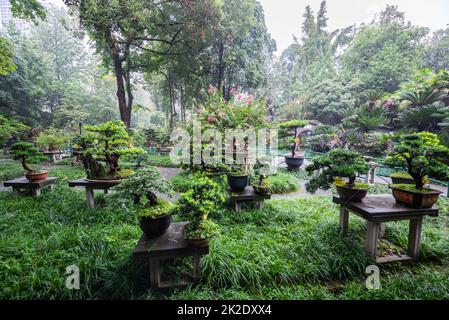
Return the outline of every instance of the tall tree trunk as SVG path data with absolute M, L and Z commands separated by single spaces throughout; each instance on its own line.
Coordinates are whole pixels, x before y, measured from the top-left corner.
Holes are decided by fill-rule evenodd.
M 113 50 L 112 55 L 113 59 L 117 85 L 117 95 L 121 120 L 125 123 L 126 127 L 129 128 L 131 123 L 131 116 L 128 110 L 126 100 L 126 94 L 124 81 L 124 77 L 123 62 L 119 54 L 114 52 L 116 50 Z
M 131 121 L 132 109 L 134 98 L 132 92 L 131 78 L 130 71 L 128 70 L 124 73 L 124 77 L 126 85 L 127 101 L 126 114 L 126 118 L 129 123 L 129 125 L 127 125 L 128 129 L 131 125 Z

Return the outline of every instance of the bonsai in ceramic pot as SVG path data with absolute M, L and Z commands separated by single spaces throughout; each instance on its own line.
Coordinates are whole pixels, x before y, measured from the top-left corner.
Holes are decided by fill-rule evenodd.
M 169 227 L 172 220 L 171 216 L 172 208 L 172 204 L 159 198 L 155 193 L 168 194 L 170 197 L 173 191 L 169 182 L 162 178 L 158 170 L 154 167 L 148 167 L 143 169 L 138 170 L 126 179 L 122 180 L 120 184 L 111 189 L 112 193 L 108 197 L 110 202 L 123 208 L 128 210 L 132 207 L 132 211 L 137 213 L 139 224 L 143 232 L 150 238 L 155 238 L 164 234 Z
M 320 188 L 326 190 L 330 188 L 334 182 L 338 193 L 340 197 L 343 201 L 354 202 L 359 202 L 367 195 L 368 189 L 368 185 L 355 182 L 357 173 L 367 173 L 369 168 L 366 162 L 359 153 L 343 149 L 335 149 L 326 154 L 313 159 L 313 163 L 305 168 L 311 177 L 310 181 L 306 185 L 307 192 L 315 193 Z M 348 181 L 343 181 L 344 177 Z
M 265 175 L 260 175 L 258 181 L 252 184 L 254 190 L 256 194 L 264 195 L 268 195 L 269 194 L 271 190 L 271 186 L 269 181 Z
M 392 184 L 413 184 L 415 183 L 413 177 L 409 174 L 406 172 L 395 172 L 390 175 L 390 177 L 392 180 Z M 428 184 L 429 182 L 429 180 L 427 176 L 425 176 L 423 182 L 424 184 Z
M 178 202 L 177 210 L 181 216 L 187 218 L 190 222 L 186 227 L 184 231 L 184 236 L 190 245 L 195 246 L 201 246 L 207 244 L 210 240 L 213 237 L 219 233 L 220 229 L 218 225 L 209 219 L 209 215 L 218 208 L 220 204 L 224 202 L 224 195 L 218 183 L 209 177 L 203 174 L 196 174 L 193 178 L 193 182 L 191 187 L 187 192 L 182 194 Z
M 430 208 L 436 203 L 441 192 L 437 190 L 430 189 L 425 186 L 426 176 L 442 179 L 447 179 L 449 171 L 449 150 L 446 146 L 442 145 L 437 135 L 427 132 L 400 135 L 399 141 L 396 143 L 385 162 L 385 164 L 395 168 L 400 167 L 404 168 L 413 179 L 414 184 L 392 184 L 390 187 L 397 202 L 415 208 Z
M 232 165 L 234 166 L 228 168 L 227 179 L 229 187 L 231 191 L 238 192 L 244 191 L 247 186 L 249 185 L 249 173 L 242 166 Z
M 119 173 L 120 169 L 119 162 L 120 157 L 140 154 L 144 152 L 141 148 L 136 148 L 132 146 L 130 138 L 123 121 L 111 121 L 97 126 L 86 126 L 84 131 L 88 132 L 82 136 L 78 137 L 77 145 L 82 149 L 82 160 L 88 179 L 93 180 L 118 180 L 122 177 Z
M 292 121 L 285 122 L 280 125 L 281 128 L 291 130 L 293 129 L 294 131 L 292 150 L 290 154 L 285 156 L 285 163 L 287 164 L 288 170 L 293 171 L 299 170 L 299 168 L 303 165 L 304 161 L 304 156 L 298 153 L 298 145 L 299 147 L 298 138 L 298 129 L 307 125 L 309 121 L 303 120 L 294 120 Z
M 47 159 L 34 145 L 28 142 L 19 142 L 13 145 L 12 144 L 10 151 L 13 156 L 15 160 L 19 160 L 21 163 L 23 168 L 26 172 L 25 173 L 26 178 L 30 181 L 35 181 L 42 180 L 48 177 L 48 171 L 37 170 L 33 169 L 28 163 L 33 162 L 43 161 Z

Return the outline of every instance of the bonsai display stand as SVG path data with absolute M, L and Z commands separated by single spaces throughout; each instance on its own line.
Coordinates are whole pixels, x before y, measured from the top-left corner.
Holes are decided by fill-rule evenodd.
M 94 209 L 95 207 L 94 190 L 103 190 L 106 195 L 109 189 L 121 183 L 119 180 L 108 180 L 100 181 L 102 180 L 92 181 L 84 178 L 77 180 L 69 182 L 69 187 L 81 187 L 85 188 L 87 204 L 88 209 Z
M 231 189 L 227 189 L 230 194 L 230 198 L 231 204 L 235 212 L 240 212 L 243 204 L 255 204 L 257 208 L 262 209 L 265 201 L 271 199 L 271 194 L 262 195 L 256 194 L 252 187 L 246 187 L 244 191 L 238 192 L 232 191 Z
M 367 165 L 369 166 L 369 173 L 366 174 L 365 178 L 365 182 L 366 184 L 371 183 L 369 184 L 374 184 L 375 182 L 376 171 L 379 166 L 378 164 L 372 161 L 368 162 L 367 161 Z
M 165 234 L 158 238 L 154 239 L 150 239 L 143 233 L 133 252 L 133 258 L 136 263 L 140 263 L 144 261 L 148 261 L 148 276 L 151 287 L 159 289 L 180 286 L 187 286 L 190 282 L 197 283 L 201 280 L 201 270 L 200 268 L 201 256 L 209 254 L 209 245 L 206 245 L 198 247 L 190 246 L 183 236 L 183 231 L 188 222 L 182 222 L 180 223 L 173 223 L 169 228 Z M 181 257 L 193 257 L 193 275 L 191 281 L 184 280 L 178 283 L 161 282 L 161 276 L 162 268 L 159 261 Z
M 56 184 L 59 179 L 58 177 L 48 177 L 44 179 L 36 181 L 30 182 L 26 177 L 22 177 L 13 180 L 7 181 L 4 184 L 5 187 L 12 187 L 13 192 L 18 195 L 21 195 L 21 190 L 26 190 L 30 191 L 32 196 L 37 197 L 41 196 L 41 189 L 45 187 L 49 187 L 51 189 L 54 184 Z
M 333 197 L 333 202 L 340 205 L 340 228 L 343 233 L 347 235 L 349 219 L 349 211 L 367 220 L 367 230 L 365 242 L 365 251 L 371 256 L 376 259 L 376 263 L 383 263 L 399 261 L 418 261 L 420 248 L 420 243 L 422 227 L 422 221 L 425 216 L 431 216 L 435 217 L 439 215 L 439 211 L 437 208 L 423 209 L 414 209 L 396 203 L 395 198 L 391 195 L 369 195 L 360 202 L 344 202 L 338 197 Z M 383 223 L 387 222 L 409 220 L 409 229 L 407 253 L 382 257 L 377 257 L 377 246 Z
M 59 151 L 46 151 L 42 153 L 49 158 L 52 163 L 60 162 L 59 161 L 63 160 L 63 152 Z

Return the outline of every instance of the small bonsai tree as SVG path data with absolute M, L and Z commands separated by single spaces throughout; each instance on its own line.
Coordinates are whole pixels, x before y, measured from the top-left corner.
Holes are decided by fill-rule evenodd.
M 357 173 L 368 173 L 369 167 L 364 159 L 359 153 L 343 149 L 335 149 L 326 154 L 315 158 L 314 158 L 312 164 L 306 167 L 306 170 L 311 177 L 310 181 L 306 184 L 306 190 L 311 193 L 316 192 L 319 188 L 328 190 L 337 178 L 348 178 L 348 181 L 344 185 L 351 188 L 363 187 L 356 184 L 356 177 Z
M 87 135 L 78 138 L 78 145 L 82 150 L 82 159 L 88 178 L 99 179 L 115 179 L 119 177 L 118 173 L 119 169 L 119 160 L 121 156 L 140 154 L 144 152 L 141 148 L 136 148 L 131 145 L 130 138 L 122 121 L 112 121 L 96 126 L 86 126 Z
M 419 133 L 408 134 L 400 136 L 399 140 L 394 146 L 384 163 L 390 167 L 406 169 L 408 174 L 413 178 L 416 189 L 423 190 L 427 176 L 437 178 L 444 179 L 448 178 L 449 168 L 449 150 L 446 146 L 442 145 L 437 135 L 427 132 L 421 132 Z
M 297 142 L 298 134 L 298 129 L 307 125 L 309 121 L 305 120 L 294 120 L 286 122 L 280 124 L 280 127 L 284 129 L 294 129 L 294 133 L 292 149 L 291 155 L 294 159 L 295 158 L 298 145 L 298 140 Z
M 224 195 L 218 183 L 205 175 L 198 174 L 194 176 L 192 185 L 190 190 L 183 194 L 178 201 L 178 210 L 180 215 L 190 220 L 192 222 L 186 227 L 185 234 L 186 239 L 205 240 L 209 239 L 219 232 L 219 226 L 213 222 L 209 220 L 209 214 L 219 207 L 219 205 L 224 202 Z
M 129 177 L 125 179 L 118 185 L 112 188 L 112 191 L 109 198 L 114 204 L 124 208 L 131 208 L 137 205 L 141 205 L 148 207 L 156 206 L 161 202 L 155 193 L 159 193 L 171 195 L 173 191 L 171 184 L 161 176 L 158 170 L 154 167 L 147 167 L 137 171 Z
M 32 143 L 26 142 L 19 142 L 11 146 L 10 152 L 14 157 L 14 159 L 20 161 L 24 170 L 29 173 L 37 173 L 40 171 L 34 169 L 29 166 L 28 162 L 36 162 L 43 161 L 47 159 Z

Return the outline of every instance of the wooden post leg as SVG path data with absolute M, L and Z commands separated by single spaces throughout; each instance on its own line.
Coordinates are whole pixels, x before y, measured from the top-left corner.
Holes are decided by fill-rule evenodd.
M 105 195 L 108 194 L 108 189 L 104 189 L 104 193 Z
M 34 187 L 36 188 L 32 188 L 32 196 L 36 197 L 40 197 L 41 195 L 41 191 L 40 187 Z
M 366 173 L 365 180 L 364 178 L 364 183 L 367 184 L 369 183 L 369 173 Z
M 368 221 L 367 226 L 367 232 L 365 242 L 365 251 L 369 254 L 374 258 L 378 257 L 377 256 L 377 246 L 378 238 L 379 234 L 380 224 L 376 222 Z
M 346 235 L 348 231 L 349 219 L 349 212 L 344 206 L 340 206 L 340 219 L 339 223 L 340 227 L 340 232 L 341 230 L 342 234 Z
M 199 255 L 194 255 L 193 258 L 193 269 L 194 267 L 193 274 L 193 281 L 195 284 L 199 283 L 199 282 L 201 278 L 201 267 L 200 269 L 201 261 L 201 256 Z
M 91 188 L 86 187 L 85 190 L 86 191 L 87 207 L 90 209 L 94 209 L 95 207 L 94 194 L 94 190 Z
M 423 216 L 418 218 L 410 220 L 409 228 L 408 245 L 408 249 L 407 254 L 411 257 L 417 260 L 418 260 L 419 256 L 420 248 L 421 237 L 422 225 Z
M 149 259 L 149 274 L 150 286 L 155 289 L 161 288 L 160 287 L 160 276 L 159 259 Z

